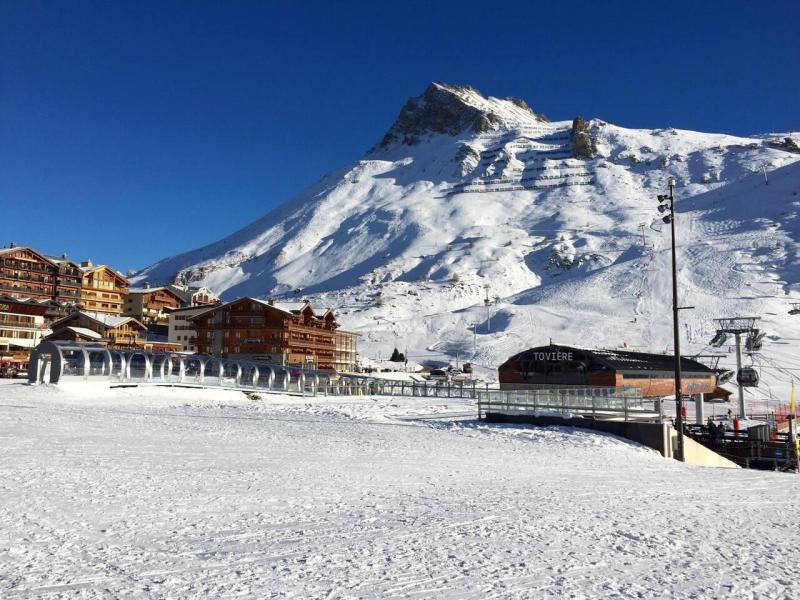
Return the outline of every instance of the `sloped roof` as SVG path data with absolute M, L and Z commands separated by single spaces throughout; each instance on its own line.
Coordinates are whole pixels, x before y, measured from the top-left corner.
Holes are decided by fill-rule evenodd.
M 621 371 L 674 371 L 675 365 L 675 359 L 674 355 L 648 353 L 628 351 L 600 349 L 589 351 L 595 356 L 616 370 Z M 705 365 L 682 355 L 681 360 L 681 370 L 688 372 L 705 372 L 712 375 L 714 371 Z
M 129 289 L 128 294 L 145 294 L 160 291 L 164 291 L 171 294 L 181 302 L 185 302 L 184 298 L 175 291 L 168 286 L 157 286 L 159 287 L 139 288 L 133 288 Z
M 661 373 L 674 372 L 675 359 L 673 355 L 608 349 L 594 349 L 574 347 L 551 344 L 553 345 L 530 348 L 511 357 L 507 362 L 525 359 L 527 354 L 540 353 L 545 354 L 554 352 L 569 353 L 579 353 L 587 357 L 598 361 L 619 372 L 636 373 L 657 372 Z M 715 372 L 709 367 L 689 358 L 681 356 L 681 370 L 687 373 L 699 373 L 711 375 Z
M 68 326 L 67 329 L 71 330 L 80 335 L 86 337 L 90 339 L 94 339 L 98 340 L 103 339 L 102 335 L 94 331 L 87 328 L 72 326 Z
M 173 285 L 169 285 L 165 288 L 172 292 L 176 295 L 180 297 L 184 302 L 190 302 L 192 297 L 192 292 Z
M 147 329 L 143 324 L 133 317 L 125 317 L 90 311 L 79 311 L 57 320 L 51 325 L 54 327 L 59 324 L 74 318 L 79 314 L 104 325 L 111 328 L 115 328 L 130 322 L 134 323 L 143 330 Z
M 79 267 L 83 273 L 89 273 L 98 270 L 102 269 L 106 269 L 112 272 L 116 276 L 122 279 L 126 282 L 130 281 L 119 271 L 108 265 L 100 264 L 101 265 L 96 265 L 84 267 L 82 266 Z

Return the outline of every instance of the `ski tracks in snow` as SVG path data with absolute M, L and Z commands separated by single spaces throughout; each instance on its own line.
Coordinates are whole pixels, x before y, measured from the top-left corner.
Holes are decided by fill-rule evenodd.
M 492 426 L 476 421 L 470 403 L 439 398 L 277 398 L 255 403 L 233 393 L 163 390 L 120 392 L 88 400 L 21 386 L 1 386 L 0 435 L 4 439 L 0 483 L 0 594 L 4 597 L 184 597 L 443 598 L 686 597 L 796 596 L 799 592 L 792 567 L 800 557 L 795 529 L 786 527 L 800 485 L 788 475 L 685 467 L 618 438 L 568 429 Z

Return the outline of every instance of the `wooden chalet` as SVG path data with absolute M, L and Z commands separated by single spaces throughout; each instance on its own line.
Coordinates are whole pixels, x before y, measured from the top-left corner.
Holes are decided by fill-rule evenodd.
M 601 387 L 638 388 L 644 397 L 661 397 L 675 394 L 674 379 L 674 356 L 629 351 L 600 349 L 594 350 L 558 345 L 549 345 L 529 349 L 512 356 L 498 368 L 501 389 L 523 389 L 529 385 L 561 387 L 575 387 L 584 386 Z M 683 393 L 689 395 L 710 394 L 716 390 L 716 373 L 710 367 L 682 356 L 681 361 Z
M 63 257 L 57 258 L 42 254 L 31 248 L 12 244 L 9 248 L 0 248 L 0 294 L 20 298 L 26 298 L 39 301 L 50 300 L 64 304 L 77 305 L 80 299 L 81 273 L 79 266 Z
M 212 306 L 218 304 L 222 301 L 219 298 L 213 291 L 206 287 L 183 286 L 173 285 L 164 286 L 182 298 L 183 303 L 181 307 Z
M 308 302 L 285 303 L 266 301 L 245 297 L 215 307 L 187 319 L 195 328 L 197 352 L 216 356 L 246 358 L 273 363 L 306 366 L 322 370 L 354 370 L 355 364 L 357 334 L 341 331 L 332 310 L 315 311 Z
M 89 261 L 79 264 L 82 271 L 82 282 L 80 296 L 80 304 L 82 309 L 86 311 L 103 313 L 115 315 L 122 315 L 125 301 L 130 285 L 129 281 L 119 272 L 106 265 L 94 265 Z
M 51 324 L 52 333 L 46 339 L 51 340 L 90 341 L 104 343 L 110 347 L 122 349 L 134 349 L 147 348 L 146 331 L 147 327 L 134 318 L 94 312 L 80 311 L 71 314 Z M 101 337 L 92 336 L 91 331 Z
M 169 320 L 169 311 L 184 306 L 184 299 L 174 291 L 166 287 L 150 287 L 146 285 L 141 288 L 133 288 L 129 290 L 125 303 L 123 314 L 134 318 L 145 324 L 152 324 L 167 325 Z

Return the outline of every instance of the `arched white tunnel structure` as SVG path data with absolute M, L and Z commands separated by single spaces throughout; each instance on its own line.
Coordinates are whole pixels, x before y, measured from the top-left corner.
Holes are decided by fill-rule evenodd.
M 383 392 L 383 382 L 372 378 L 352 376 L 333 377 L 327 372 L 303 369 L 297 367 L 242 360 L 224 359 L 215 357 L 139 350 L 113 350 L 100 345 L 81 344 L 65 341 L 43 341 L 31 354 L 28 373 L 29 383 L 87 382 L 91 381 L 116 383 L 177 384 L 255 390 L 278 393 L 315 394 L 322 392 L 337 395 L 378 394 Z

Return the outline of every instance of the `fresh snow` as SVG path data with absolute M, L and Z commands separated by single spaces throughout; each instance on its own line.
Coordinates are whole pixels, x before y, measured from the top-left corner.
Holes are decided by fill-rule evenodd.
M 796 508 L 800 479 L 794 475 L 685 466 L 618 438 L 580 430 L 486 425 L 474 419 L 475 407 L 465 401 L 411 398 L 307 398 L 272 396 L 250 401 L 244 394 L 220 390 L 39 386 L 3 381 L 0 385 L 1 488 L 0 526 L 0 596 L 7 598 L 299 597 L 304 598 L 563 598 L 567 597 L 796 598 L 800 593 L 797 570 L 800 554 Z

